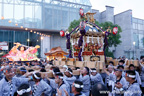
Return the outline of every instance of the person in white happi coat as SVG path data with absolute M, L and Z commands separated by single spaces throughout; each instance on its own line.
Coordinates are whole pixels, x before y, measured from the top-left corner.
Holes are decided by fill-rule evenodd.
M 85 94 L 81 92 L 84 86 L 82 82 L 78 80 L 75 80 L 72 85 L 71 88 L 72 86 L 72 92 L 74 95 L 72 96 L 87 96 Z M 58 88 L 57 90 L 58 96 L 63 96 L 62 94 L 62 90 L 61 92 Z M 64 91 L 66 95 L 66 96 L 70 96 L 70 95 L 65 89 Z
M 81 93 L 82 90 L 84 86 L 82 82 L 77 80 L 75 81 L 74 82 L 72 86 L 72 91 L 74 94 L 74 96 L 87 96 L 85 94 Z
M 90 81 L 91 79 L 91 88 L 95 85 L 93 84 L 100 83 L 104 84 L 103 80 L 101 76 L 96 70 L 96 68 L 91 68 L 90 73 L 91 71 L 90 79 L 91 77 Z
M 143 93 L 144 96 L 144 66 L 143 61 L 144 63 L 144 57 L 142 57 L 140 63 L 140 67 L 141 71 L 140 76 L 142 84 L 141 85 L 141 89 Z
M 74 94 L 72 92 L 72 86 L 73 82 L 77 79 L 75 78 L 77 77 L 73 76 L 73 72 L 71 68 L 67 68 L 69 69 L 66 69 L 64 73 L 65 75 L 63 79 L 63 80 L 67 81 L 68 85 L 69 83 L 70 89 L 70 94 L 69 92 L 70 96 L 74 96 Z
M 105 84 L 107 87 L 111 92 L 114 87 L 114 82 L 116 81 L 116 77 L 114 72 L 114 66 L 113 65 L 109 65 L 107 69 L 106 68 L 104 68 L 104 71 L 107 75 L 105 80 Z M 107 70 L 108 69 L 108 70 Z
M 123 65 L 125 68 L 126 64 L 124 60 L 120 60 L 118 63 L 118 65 Z
M 58 85 L 55 81 L 55 79 L 51 79 L 47 77 L 47 79 L 50 83 L 50 87 L 51 86 L 53 91 L 52 94 L 55 94 L 58 87 Z M 58 67 L 57 67 L 53 69 L 53 74 L 55 78 L 56 74 L 60 74 L 58 73 L 62 74 L 61 73 Z M 64 79 L 63 80 L 65 85 L 66 83 L 67 89 L 68 87 L 68 92 L 70 92 L 70 87 L 68 82 Z
M 67 91 L 69 94 L 69 89 L 68 91 L 69 85 L 68 87 L 66 83 L 65 85 L 65 82 L 63 80 L 63 75 L 60 71 L 59 73 L 56 73 L 55 76 L 55 82 L 58 86 L 57 85 L 57 90 L 60 90 L 62 94 L 62 96 L 67 96 L 65 92 L 63 91 Z M 58 94 L 55 95 L 58 96 Z
M 115 69 L 116 80 L 115 85 L 113 90 L 113 94 L 116 96 L 123 96 L 124 91 L 128 88 L 128 83 L 125 78 L 125 77 L 122 76 L 122 71 L 124 70 L 120 70 L 124 67 L 121 65 L 120 65 L 116 68 L 118 69 Z M 122 67 L 122 68 L 121 69 L 121 67 Z
M 81 70 L 81 75 L 79 76 L 79 80 L 82 81 L 84 86 L 82 92 L 83 93 L 87 96 L 89 96 L 90 90 L 90 82 L 89 69 L 88 67 L 84 67 L 82 71 Z
M 42 79 L 41 78 L 41 74 L 37 72 L 38 73 L 33 73 L 33 79 L 35 82 L 35 83 L 32 88 L 32 96 L 41 96 L 42 95 L 51 96 L 52 88 Z
M 135 66 L 132 64 L 129 65 L 129 70 L 135 71 L 136 75 L 136 81 L 139 82 L 137 83 L 141 85 L 141 81 L 139 73 L 135 70 Z
M 5 76 L 0 82 L 0 96 L 13 96 L 17 89 L 17 87 L 24 83 L 28 83 L 29 80 L 31 80 L 31 78 L 17 78 L 14 73 L 13 69 L 9 67 L 8 67 L 4 70 L 4 74 Z
M 126 79 L 129 83 L 128 89 L 125 91 L 124 96 L 141 96 L 141 92 L 142 94 L 140 87 L 140 86 L 135 79 L 136 78 L 136 74 L 135 71 L 129 70 L 127 71 L 126 72 L 125 79 L 126 77 Z

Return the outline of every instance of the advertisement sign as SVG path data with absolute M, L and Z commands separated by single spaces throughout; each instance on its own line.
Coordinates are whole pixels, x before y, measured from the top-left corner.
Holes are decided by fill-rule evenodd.
M 8 43 L 6 42 L 0 42 L 0 50 L 8 50 Z

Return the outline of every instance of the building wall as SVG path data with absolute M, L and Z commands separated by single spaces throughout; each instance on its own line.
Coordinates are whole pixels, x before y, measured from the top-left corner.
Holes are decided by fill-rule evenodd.
M 132 10 L 128 10 L 123 12 L 116 15 L 114 15 L 114 7 L 108 6 L 106 6 L 106 10 L 102 12 L 99 12 L 97 9 L 96 11 L 100 13 L 94 15 L 96 16 L 94 16 L 97 20 L 98 21 L 101 23 L 103 23 L 109 21 L 115 24 L 117 24 L 121 27 L 122 31 L 120 34 L 121 35 L 121 39 L 119 39 L 123 42 L 115 48 L 113 47 L 110 48 L 111 51 L 114 52 L 114 56 L 117 57 L 125 55 L 125 56 L 129 58 L 133 58 L 134 56 L 134 52 L 136 49 L 136 47 L 134 47 L 133 42 L 134 42 L 134 38 L 132 37 L 136 36 L 135 37 L 138 43 L 138 39 L 139 35 L 138 34 L 134 35 L 133 35 L 133 25 Z M 95 10 L 92 11 L 95 12 Z M 136 28 L 136 25 L 135 26 Z
M 53 29 L 57 30 L 55 29 L 59 30 L 63 29 L 64 30 L 68 29 L 68 28 L 70 24 L 73 20 L 78 20 L 80 17 L 78 13 L 79 13 L 79 8 L 82 8 L 80 7 L 70 7 L 70 4 L 66 5 L 68 6 L 56 5 L 50 4 L 47 6 L 43 6 L 45 7 L 41 9 L 43 9 L 42 12 L 43 15 L 42 16 L 43 28 L 46 29 Z M 87 7 L 89 8 L 83 8 L 85 12 L 87 12 L 91 10 L 91 7 Z
M 114 7 L 108 6 L 106 6 L 106 21 L 110 21 L 110 22 L 114 23 Z
M 66 46 L 66 37 L 62 37 L 58 34 L 52 34 L 50 40 L 50 44 L 51 42 L 50 47 L 51 48 L 60 46 L 64 51 L 67 51 Z
M 41 57 L 43 58 L 47 57 L 43 54 L 46 53 L 50 50 L 50 37 L 44 37 L 43 40 L 41 36 Z
M 103 11 L 100 15 L 101 18 L 100 19 L 101 23 L 104 23 L 106 20 L 106 11 Z
M 3 41 L 7 42 L 9 47 L 8 50 L 5 50 L 6 53 L 8 53 L 14 45 L 14 43 L 18 42 L 22 44 L 27 46 L 31 46 L 40 45 L 40 40 L 39 35 L 29 32 L 25 31 L 18 31 L 4 30 L 0 30 L 0 42 L 4 42 Z M 38 53 L 40 53 L 40 49 L 38 49 Z M 27 41 L 29 38 L 30 41 L 29 42 Z M 40 57 L 40 55 L 37 56 Z
M 94 19 L 95 17 L 96 21 L 101 22 L 100 19 L 101 21 L 100 17 L 101 19 L 99 10 L 93 10 L 92 8 L 92 12 L 97 14 L 94 15 Z
M 144 20 L 138 18 L 134 18 L 133 16 L 133 39 L 134 37 L 133 41 L 135 42 L 135 53 L 136 57 L 141 57 L 139 56 L 144 55 Z
M 114 20 L 115 20 L 115 24 L 117 24 L 121 27 L 122 31 L 120 34 L 121 36 L 120 41 L 121 39 L 122 43 L 116 47 L 116 52 L 115 50 L 116 54 L 115 52 L 116 57 L 123 56 L 124 55 L 126 51 L 130 51 L 134 49 L 132 49 L 133 45 L 133 40 L 132 36 L 133 38 L 132 29 L 131 16 L 130 12 L 131 14 L 132 10 L 128 10 L 128 11 L 123 12 L 119 14 L 115 15 Z

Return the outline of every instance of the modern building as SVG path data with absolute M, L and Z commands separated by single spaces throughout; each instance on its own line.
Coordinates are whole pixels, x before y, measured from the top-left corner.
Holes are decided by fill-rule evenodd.
M 99 12 L 99 10 L 92 9 L 94 10 L 91 11 L 96 12 L 96 13 L 94 17 L 98 22 L 102 23 L 108 21 L 113 22 L 111 23 L 117 24 L 122 28 L 122 32 L 120 33 L 121 35 L 121 39 L 119 39 L 123 42 L 115 48 L 113 47 L 110 48 L 111 51 L 114 52 L 114 55 L 117 59 L 120 56 L 126 56 L 128 58 L 136 58 L 134 59 L 141 57 L 139 56 L 144 55 L 144 20 L 137 18 L 133 17 L 132 14 L 132 10 L 127 10 L 118 14 L 114 15 L 114 7 L 110 6 L 106 6 L 106 10 L 102 12 Z
M 9 46 L 9 50 L 13 47 L 14 42 L 19 42 L 28 46 L 34 46 L 37 44 L 41 45 L 39 52 L 41 52 L 40 58 L 41 57 L 45 57 L 44 53 L 49 51 L 51 48 L 61 46 L 62 49 L 66 51 L 66 38 L 64 37 L 60 37 L 59 32 L 62 28 L 64 30 L 68 29 L 68 27 L 71 21 L 80 19 L 79 18 L 79 8 L 83 8 L 86 12 L 91 10 L 91 4 L 89 0 L 0 0 L 0 42 L 7 41 Z M 40 33 L 42 34 L 46 34 L 47 36 L 40 35 Z

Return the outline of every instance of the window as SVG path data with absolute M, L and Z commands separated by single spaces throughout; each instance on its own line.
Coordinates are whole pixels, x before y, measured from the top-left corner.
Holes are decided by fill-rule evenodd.
M 143 43 L 144 41 L 143 34 L 139 34 L 139 48 L 143 48 Z
M 142 24 L 144 22 L 142 20 L 138 20 L 138 23 Z
M 137 23 L 137 19 L 135 18 L 133 18 L 133 22 L 136 23 Z
M 141 30 L 141 24 L 138 24 L 138 30 Z
M 135 23 L 135 29 L 138 29 L 138 25 L 139 24 Z
M 136 25 L 137 24 L 133 23 L 133 29 L 136 29 Z

